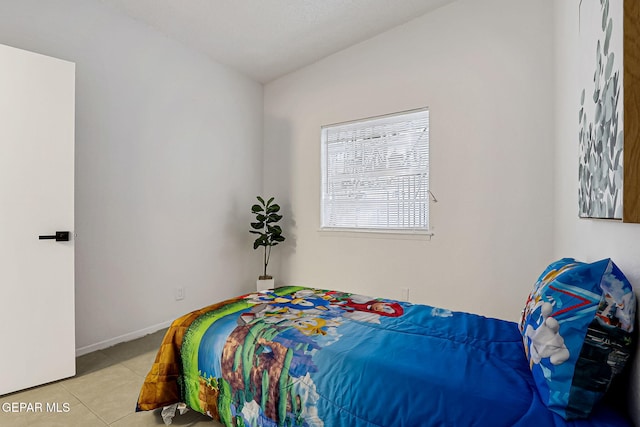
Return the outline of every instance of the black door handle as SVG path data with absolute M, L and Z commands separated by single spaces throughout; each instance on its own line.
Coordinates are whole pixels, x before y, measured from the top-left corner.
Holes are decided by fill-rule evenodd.
M 70 239 L 70 232 L 68 231 L 56 231 L 56 235 L 40 235 L 39 238 L 41 240 L 54 239 L 57 241 L 69 241 Z

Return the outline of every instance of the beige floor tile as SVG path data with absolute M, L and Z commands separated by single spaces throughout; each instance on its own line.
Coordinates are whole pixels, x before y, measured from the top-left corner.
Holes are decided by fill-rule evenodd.
M 0 403 L 13 402 L 23 402 L 28 403 L 43 402 L 60 402 L 75 403 L 79 401 L 63 387 L 62 388 L 61 382 L 57 382 L 34 388 L 18 392 L 3 396 L 0 399 Z
M 156 351 L 150 351 L 121 362 L 122 364 L 144 379 L 148 374 L 155 360 L 156 356 Z
M 163 426 L 165 425 L 160 414 L 161 410 L 152 411 L 145 411 L 132 414 L 112 424 L 113 427 L 142 427 Z M 187 413 L 174 417 L 171 426 L 219 427 L 223 426 L 206 416 L 193 411 L 188 411 Z
M 130 342 L 119 344 L 106 349 L 99 351 L 114 361 L 120 363 L 137 357 L 150 352 L 154 352 L 154 356 L 159 348 L 166 331 L 167 330 L 162 330 Z
M 103 427 L 107 426 L 128 427 L 164 426 L 159 410 L 135 413 L 135 407 L 141 386 L 153 362 L 165 332 L 163 330 L 131 342 L 120 344 L 110 348 L 84 355 L 76 359 L 76 377 L 0 397 L 0 427 Z M 201 414 L 189 410 L 186 414 L 175 416 L 172 426 L 197 426 L 220 427 L 220 424 Z M 31 403 L 31 412 L 12 412 L 13 408 L 19 410 L 20 403 L 27 404 Z M 11 406 L 14 401 L 19 407 Z
M 111 426 L 116 427 L 140 427 L 163 426 L 165 425 L 162 419 L 160 413 L 160 409 L 155 411 L 146 411 L 135 413 L 130 414 L 125 417 L 118 420 L 111 424 Z
M 117 364 L 79 377 L 74 378 L 61 383 L 63 387 L 79 399 L 93 412 L 109 424 L 134 412 L 137 399 L 143 379 L 121 364 Z
M 72 426 L 91 427 L 104 427 L 108 425 L 90 411 L 90 410 L 80 403 L 69 406 L 68 412 L 55 412 L 55 408 L 51 413 L 45 409 L 40 413 L 8 414 L 0 414 L 0 424 L 4 427 L 68 427 Z M 63 407 L 58 407 L 59 410 L 63 411 Z
M 10 427 L 34 426 L 61 427 L 73 426 L 102 427 L 106 425 L 100 418 L 93 413 L 74 396 L 58 383 L 55 383 L 3 397 L 0 401 L 0 425 Z
M 114 361 L 100 351 L 96 351 L 76 358 L 76 377 L 82 376 L 95 371 L 114 365 Z
M 80 400 L 84 401 L 85 399 L 98 397 L 102 395 L 107 391 L 133 380 L 140 381 L 139 376 L 134 373 L 128 368 L 121 364 L 117 363 L 94 371 L 81 376 L 77 376 L 73 378 L 61 382 L 60 385 L 70 392 Z

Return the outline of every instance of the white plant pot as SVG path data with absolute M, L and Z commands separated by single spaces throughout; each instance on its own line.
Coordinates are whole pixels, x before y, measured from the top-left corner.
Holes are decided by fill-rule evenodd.
M 274 285 L 275 281 L 272 277 L 272 279 L 268 279 L 264 280 L 259 279 L 257 280 L 256 289 L 259 293 L 259 291 L 268 290 L 274 289 Z

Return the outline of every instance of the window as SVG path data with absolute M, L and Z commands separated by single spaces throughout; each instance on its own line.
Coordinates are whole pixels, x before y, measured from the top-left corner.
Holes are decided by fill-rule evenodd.
M 428 108 L 321 127 L 322 151 L 322 178 L 321 229 L 330 229 L 364 231 L 429 232 L 429 113 Z

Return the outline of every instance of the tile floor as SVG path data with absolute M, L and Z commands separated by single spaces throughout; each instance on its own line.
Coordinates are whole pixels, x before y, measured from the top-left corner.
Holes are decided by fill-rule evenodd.
M 135 406 L 140 388 L 153 361 L 165 331 L 163 330 L 142 338 L 88 354 L 76 359 L 76 377 L 0 397 L 0 427 L 91 427 L 96 426 L 133 427 L 164 426 L 160 410 L 135 413 Z M 220 425 L 204 415 L 190 411 L 175 417 L 172 426 L 202 426 L 215 427 Z M 42 405 L 42 411 L 16 413 L 10 411 L 13 402 L 31 404 L 35 410 L 38 404 Z

